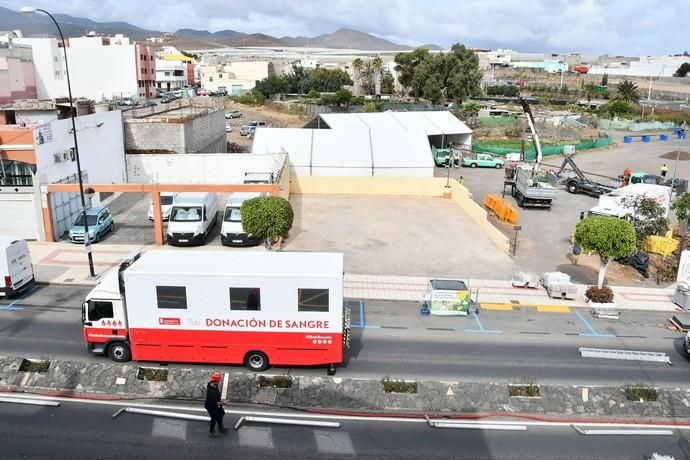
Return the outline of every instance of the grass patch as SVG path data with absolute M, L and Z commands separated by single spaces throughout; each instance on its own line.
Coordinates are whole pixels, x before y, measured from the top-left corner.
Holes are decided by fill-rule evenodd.
M 23 360 L 19 368 L 19 372 L 33 372 L 44 373 L 48 372 L 50 365 L 50 361 L 44 360 L 33 360 L 23 359 Z
M 514 384 L 509 384 L 509 396 L 514 397 L 539 397 L 540 395 L 539 387 L 536 383 L 536 379 L 528 377 L 524 377 L 520 383 Z
M 292 388 L 292 378 L 289 376 L 277 376 L 271 377 L 259 376 L 258 381 L 259 387 L 272 388 Z
M 636 385 L 626 385 L 624 388 L 625 395 L 627 400 L 631 401 L 644 402 L 652 402 L 658 400 L 658 394 L 655 388 L 649 386 L 644 384 L 638 384 Z
M 521 143 L 520 139 L 480 139 L 476 140 L 473 140 L 473 144 L 488 147 L 495 147 L 517 149 L 518 152 L 522 144 Z M 577 144 L 580 140 L 552 140 L 548 141 L 541 141 L 541 146 L 568 144 Z M 531 148 L 532 145 L 531 141 L 526 140 L 525 143 L 526 148 Z
M 392 380 L 385 376 L 381 381 L 381 382 L 386 393 L 398 393 L 417 394 L 417 382 L 411 382 L 400 380 Z
M 137 375 L 137 379 L 147 381 L 166 382 L 168 377 L 168 369 L 163 369 L 147 368 L 139 367 Z

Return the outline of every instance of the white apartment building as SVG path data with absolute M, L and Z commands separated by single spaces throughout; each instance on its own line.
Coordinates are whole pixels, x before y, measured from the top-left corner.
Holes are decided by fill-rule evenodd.
M 66 39 L 72 93 L 75 98 L 82 97 L 98 101 L 120 99 L 127 96 L 138 97 L 139 93 L 136 60 L 137 52 L 134 44 L 126 37 L 118 33 L 113 37 L 92 36 Z M 62 45 L 56 38 L 22 38 L 16 39 L 16 43 L 32 45 L 36 74 L 38 99 L 52 99 L 67 96 L 67 87 Z
M 203 88 L 210 91 L 225 90 L 232 95 L 238 95 L 243 91 L 250 90 L 255 87 L 256 81 L 264 79 L 275 74 L 274 68 L 272 63 L 268 61 L 237 61 L 222 65 L 200 65 L 201 80 L 201 84 Z

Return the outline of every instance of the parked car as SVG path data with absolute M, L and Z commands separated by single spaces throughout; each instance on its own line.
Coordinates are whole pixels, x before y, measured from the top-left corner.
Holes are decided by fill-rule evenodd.
M 231 111 L 226 111 L 225 116 L 226 120 L 227 119 L 241 118 L 243 115 L 241 111 L 239 110 L 229 110 Z
M 258 120 L 252 120 L 242 127 L 240 131 L 240 136 L 246 136 L 251 133 L 253 135 L 257 127 L 266 127 L 267 125 L 266 121 Z
M 486 154 L 477 154 L 475 158 L 467 157 L 463 158 L 462 163 L 462 167 L 470 167 L 474 168 L 481 167 L 486 167 L 499 169 L 505 166 L 504 160 L 495 158 L 490 155 Z
M 164 221 L 169 219 L 172 206 L 175 197 L 178 193 L 166 192 L 160 192 L 160 198 L 162 218 Z M 152 221 L 154 220 L 154 214 L 153 203 L 154 202 L 150 201 L 148 211 L 148 219 Z
M 181 96 L 171 93 L 165 93 L 161 98 L 161 103 L 168 103 L 181 98 L 179 97 Z
M 226 132 L 226 133 L 230 133 L 232 132 L 232 128 L 230 124 L 226 124 L 225 128 Z
M 85 237 L 85 222 L 88 227 L 89 235 L 89 241 L 98 242 L 108 233 L 114 231 L 114 220 L 108 208 L 100 207 L 87 209 L 84 217 L 84 213 L 80 213 L 69 232 L 69 237 L 72 243 L 80 243 L 84 241 Z

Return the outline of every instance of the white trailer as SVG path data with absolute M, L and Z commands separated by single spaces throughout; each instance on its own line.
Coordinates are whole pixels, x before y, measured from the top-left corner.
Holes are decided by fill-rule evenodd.
M 632 218 L 633 208 L 623 206 L 623 200 L 626 198 L 632 198 L 643 195 L 653 199 L 657 202 L 664 211 L 666 218 L 668 214 L 668 209 L 671 197 L 671 191 L 670 187 L 651 184 L 634 184 L 619 188 L 613 191 L 600 196 L 598 205 L 589 210 L 589 215 L 600 215 L 624 218 Z
M 82 309 L 85 342 L 89 351 L 108 355 L 117 362 L 138 361 L 244 364 L 251 370 L 262 371 L 270 365 L 328 365 L 332 369 L 343 360 L 343 255 L 339 253 L 172 251 L 160 250 L 133 255 L 109 273 L 88 295 Z

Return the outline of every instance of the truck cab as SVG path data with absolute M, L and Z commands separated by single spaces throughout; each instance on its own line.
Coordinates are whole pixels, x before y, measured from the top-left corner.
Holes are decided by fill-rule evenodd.
M 131 358 L 131 353 L 127 331 L 128 329 L 121 278 L 122 272 L 140 257 L 140 253 L 134 253 L 129 256 L 117 267 L 108 272 L 99 283 L 87 296 L 82 306 L 82 315 L 83 335 L 88 351 L 97 354 L 107 355 L 116 362 L 128 362 Z
M 205 244 L 207 237 L 217 220 L 217 210 L 216 195 L 212 193 L 194 193 L 179 193 L 174 199 L 170 213 L 169 221 L 166 233 L 168 244 L 185 246 Z
M 267 196 L 267 193 L 247 192 L 231 193 L 225 208 L 221 230 L 221 243 L 226 246 L 254 246 L 261 243 L 261 239 L 254 236 L 245 231 L 242 224 L 241 207 L 244 201 L 262 196 Z

